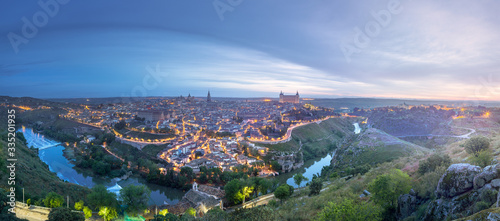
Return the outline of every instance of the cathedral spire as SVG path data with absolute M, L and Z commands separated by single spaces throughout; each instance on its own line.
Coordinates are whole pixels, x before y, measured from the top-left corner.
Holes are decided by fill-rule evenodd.
M 208 91 L 207 100 L 207 102 L 211 102 L 211 98 L 210 91 Z

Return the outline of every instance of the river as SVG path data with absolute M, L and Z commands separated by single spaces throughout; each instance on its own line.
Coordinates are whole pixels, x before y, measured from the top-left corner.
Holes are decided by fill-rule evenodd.
M 311 160 L 305 162 L 303 167 L 301 168 L 288 173 L 283 173 L 275 178 L 276 180 L 277 178 L 280 183 L 284 183 L 286 180 L 286 183 L 296 188 L 298 187 L 294 182 L 293 176 L 298 173 L 302 173 L 309 181 L 301 183 L 302 188 L 307 182 L 308 182 L 312 180 L 313 174 L 321 173 L 322 168 L 325 166 L 329 166 L 332 159 L 335 153 L 336 152 L 334 152 L 322 158 L 318 158 Z
M 359 125 L 359 123 L 355 123 L 353 124 L 355 127 L 354 133 L 357 134 L 361 133 L 361 129 Z
M 46 138 L 42 135 L 34 132 L 31 128 L 24 128 L 17 131 L 23 133 L 28 143 L 28 147 L 34 146 L 32 147 L 39 149 L 39 156 L 41 160 L 47 164 L 52 172 L 56 173 L 59 178 L 66 181 L 90 188 L 98 184 L 101 184 L 107 187 L 112 192 L 118 193 L 121 188 L 127 186 L 145 184 L 151 191 L 151 195 L 149 201 L 149 205 L 160 205 L 166 202 L 170 204 L 175 204 L 186 194 L 180 190 L 148 183 L 141 179 L 132 177 L 125 180 L 118 181 L 111 179 L 105 179 L 94 177 L 75 168 L 73 164 L 66 158 L 63 155 L 65 147 L 53 140 Z
M 313 174 L 320 174 L 323 167 L 325 166 L 329 166 L 334 155 L 335 155 L 335 151 L 322 158 L 318 158 L 311 160 L 307 161 L 301 169 L 295 170 L 289 173 L 282 174 L 275 178 L 276 180 L 277 178 L 280 183 L 286 183 L 296 188 L 299 187 L 294 183 L 293 176 L 298 173 L 301 173 L 307 178 L 311 181 L 313 176 Z M 362 130 L 358 123 L 354 123 L 354 133 L 357 134 L 361 133 Z M 304 186 L 306 182 L 305 182 L 300 185 Z

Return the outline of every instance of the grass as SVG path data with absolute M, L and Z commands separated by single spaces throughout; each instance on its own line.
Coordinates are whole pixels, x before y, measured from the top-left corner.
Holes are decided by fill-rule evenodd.
M 357 137 L 355 141 L 349 146 L 338 150 L 334 160 L 336 162 L 334 170 L 338 171 L 342 171 L 346 168 L 352 168 L 358 165 L 362 165 L 367 164 L 372 166 L 372 167 L 382 163 L 396 160 L 402 157 L 407 157 L 411 156 L 416 157 L 421 157 L 430 152 L 427 148 L 424 148 L 408 142 L 399 139 L 381 131 L 376 129 L 369 129 Z M 416 165 L 408 165 L 409 168 L 413 168 Z M 405 165 L 400 168 L 405 168 Z
M 282 220 L 315 220 L 316 216 L 322 211 L 324 207 L 328 205 L 328 202 L 335 201 L 342 198 L 356 198 L 361 194 L 363 190 L 367 189 L 370 182 L 378 176 L 386 173 L 395 167 L 396 163 L 385 163 L 376 168 L 374 168 L 364 175 L 358 175 L 349 180 L 340 179 L 336 179 L 325 182 L 323 186 L 324 190 L 319 195 L 313 196 L 307 196 L 308 188 L 306 188 L 299 193 L 299 191 L 295 191 L 294 195 L 289 199 L 282 203 L 278 202 L 276 207 L 268 206 L 273 208 L 279 215 Z M 397 160 L 401 162 L 409 162 L 413 159 L 407 158 Z M 369 197 L 363 200 L 370 200 Z
M 167 145 L 146 145 L 142 150 L 142 152 L 146 155 L 151 158 L 156 158 L 157 154 L 167 147 Z

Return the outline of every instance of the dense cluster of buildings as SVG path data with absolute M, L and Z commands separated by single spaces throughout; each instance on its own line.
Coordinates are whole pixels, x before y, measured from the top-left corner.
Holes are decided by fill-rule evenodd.
M 300 104 L 299 94 L 291 96 L 280 93 L 279 102 L 268 100 L 258 100 L 228 99 L 213 100 L 209 92 L 206 99 L 195 98 L 190 95 L 173 98 L 146 98 L 134 103 L 107 104 L 95 106 L 83 105 L 79 108 L 68 108 L 66 113 L 62 117 L 101 128 L 114 133 L 120 141 L 131 143 L 140 143 L 139 148 L 149 144 L 168 144 L 167 148 L 159 153 L 157 157 L 164 160 L 175 168 L 189 166 L 196 170 L 201 166 L 212 167 L 219 167 L 225 170 L 241 164 L 251 165 L 260 162 L 259 158 L 267 154 L 267 148 L 252 144 L 248 141 L 271 140 L 276 140 L 286 135 L 287 129 L 300 123 L 315 120 L 317 116 L 313 115 L 311 111 Z M 243 155 L 242 145 L 249 146 L 254 155 L 250 156 Z M 120 122 L 125 122 L 127 129 L 115 130 L 114 125 Z

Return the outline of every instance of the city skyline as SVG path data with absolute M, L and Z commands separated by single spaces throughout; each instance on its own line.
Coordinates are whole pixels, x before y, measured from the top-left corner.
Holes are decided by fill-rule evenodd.
M 225 1 L 204 2 L 195 7 L 189 2 L 151 1 L 146 4 L 129 1 L 85 2 L 49 0 L 29 3 L 10 2 L 8 7 L 1 9 L 4 18 L 0 23 L 0 32 L 4 36 L 0 41 L 0 80 L 4 83 L 0 95 L 45 98 L 85 98 L 108 97 L 163 96 L 193 95 L 201 98 L 209 89 L 214 97 L 276 97 L 280 90 L 290 95 L 299 90 L 302 97 L 319 98 L 357 97 L 444 100 L 479 100 L 500 101 L 500 85 L 497 73 L 499 50 L 496 40 L 500 39 L 499 20 L 495 15 L 500 3 L 493 1 L 483 4 L 464 1 L 395 1 L 310 3 L 295 1 L 260 2 L 240 1 L 231 5 Z

